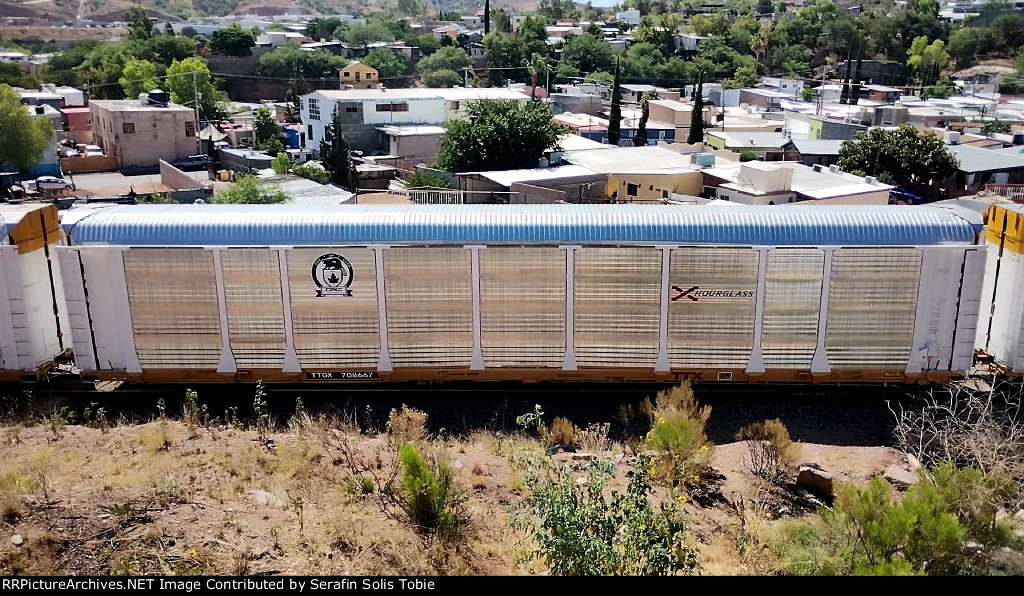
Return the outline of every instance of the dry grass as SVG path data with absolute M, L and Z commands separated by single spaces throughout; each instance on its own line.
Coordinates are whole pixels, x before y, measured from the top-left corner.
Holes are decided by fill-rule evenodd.
M 556 417 L 549 426 L 543 436 L 547 444 L 551 446 L 568 446 L 572 447 L 576 446 L 576 442 L 577 428 L 571 421 L 563 417 Z
M 407 406 L 403 404 L 401 409 L 392 409 L 389 414 L 387 429 L 388 433 L 395 445 L 399 446 L 405 443 L 422 444 L 427 438 L 426 426 L 427 418 L 426 413 Z
M 257 442 L 256 431 L 206 426 L 195 418 L 115 425 L 107 431 L 67 423 L 55 441 L 49 424 L 4 429 L 4 466 L 0 474 L 0 510 L 8 533 L 0 538 L 0 574 L 25 573 L 71 575 L 144 574 L 209 575 L 258 574 L 347 574 L 352 575 L 521 574 L 544 573 L 545 569 L 516 567 L 514 558 L 524 539 L 509 528 L 508 519 L 529 494 L 520 463 L 531 458 L 548 458 L 546 445 L 531 437 L 478 430 L 464 437 L 441 439 L 428 435 L 426 414 L 404 406 L 392 411 L 384 434 L 369 432 L 363 418 L 295 415 L 287 427 L 267 433 L 273 447 Z M 473 520 L 461 541 L 446 544 L 422 535 L 387 506 L 378 489 L 394 479 L 397 444 L 419 442 L 423 451 L 448 458 L 456 469 L 459 482 L 467 488 L 467 507 Z M 703 509 L 692 508 L 694 536 L 708 562 L 704 569 L 722 574 L 772 572 L 772 565 L 760 559 L 772 523 L 750 502 L 756 492 L 747 493 L 743 510 L 720 504 Z M 551 425 L 551 441 L 571 441 L 579 450 L 601 454 L 619 448 L 609 440 L 607 423 L 578 428 L 565 418 Z M 658 407 L 679 407 L 700 417 L 703 410 L 683 396 L 669 394 L 659 400 Z M 616 469 L 612 488 L 623 489 L 633 457 L 609 457 Z M 649 402 L 623 414 L 636 426 L 655 405 Z M 732 483 L 750 480 L 740 463 L 722 469 Z M 27 538 L 19 548 L 8 540 L 15 532 Z M 667 487 L 656 488 L 655 500 L 670 498 Z M 742 447 L 724 451 L 739 462 Z M 827 456 L 814 455 L 815 460 L 830 466 Z M 836 449 L 833 462 L 847 451 Z M 571 466 L 579 463 L 564 454 Z

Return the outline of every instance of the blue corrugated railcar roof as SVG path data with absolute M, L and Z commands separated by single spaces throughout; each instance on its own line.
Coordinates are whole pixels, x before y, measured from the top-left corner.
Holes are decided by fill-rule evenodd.
M 230 246 L 410 244 L 646 244 L 657 243 L 767 245 L 888 245 L 971 244 L 980 228 L 980 216 L 975 223 L 951 210 L 924 206 L 823 206 L 790 207 L 774 206 L 582 205 L 344 205 L 320 207 L 289 205 L 140 205 L 77 209 L 65 212 L 62 222 L 72 244 Z

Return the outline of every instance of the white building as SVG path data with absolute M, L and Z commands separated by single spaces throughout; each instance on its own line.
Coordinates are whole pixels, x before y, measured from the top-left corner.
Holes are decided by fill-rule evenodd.
M 509 99 L 524 102 L 529 101 L 529 95 L 503 88 L 463 88 L 439 89 L 425 88 L 391 89 L 376 89 L 320 90 L 301 97 L 301 119 L 306 128 L 308 146 L 318 153 L 319 142 L 323 139 L 326 126 L 330 123 L 334 109 L 338 107 L 347 139 L 351 135 L 356 138 L 363 134 L 377 135 L 376 127 L 383 125 L 440 125 L 448 121 L 466 116 L 468 104 L 485 99 Z
M 269 46 L 273 48 L 279 47 L 291 42 L 297 42 L 301 44 L 307 38 L 304 33 L 293 32 L 289 31 L 267 31 L 257 36 L 256 41 L 257 45 Z
M 640 11 L 637 9 L 630 9 L 616 14 L 616 20 L 620 22 L 625 22 L 634 25 L 638 25 L 640 20 Z
M 760 86 L 770 89 L 795 97 L 799 97 L 804 89 L 804 81 L 801 79 L 792 79 L 777 77 L 763 77 L 760 82 Z
M 829 167 L 817 166 L 810 167 L 798 162 L 770 162 L 751 161 L 742 163 L 732 162 L 720 162 L 713 167 L 704 169 L 705 189 L 716 188 L 716 198 L 749 205 L 783 205 L 791 203 L 826 204 L 887 205 L 889 200 L 889 192 L 893 187 L 883 183 L 872 177 L 862 177 L 843 172 L 836 166 Z M 717 178 L 720 182 L 717 187 L 711 186 Z
M 0 63 L 27 63 L 30 61 L 28 55 L 20 52 L 0 52 Z

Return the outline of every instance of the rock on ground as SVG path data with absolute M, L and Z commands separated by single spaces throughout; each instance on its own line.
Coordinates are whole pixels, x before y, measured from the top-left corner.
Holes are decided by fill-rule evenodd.
M 833 497 L 833 476 L 814 464 L 806 464 L 799 467 L 796 483 L 819 497 L 830 499 Z
M 884 479 L 898 489 L 907 489 L 918 481 L 914 473 L 894 464 L 890 466 L 884 475 Z

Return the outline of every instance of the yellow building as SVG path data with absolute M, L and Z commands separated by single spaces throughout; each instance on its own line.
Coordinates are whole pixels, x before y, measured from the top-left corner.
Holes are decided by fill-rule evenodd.
M 367 65 L 355 61 L 340 69 L 340 79 L 341 89 L 351 88 L 356 89 L 362 88 L 369 89 L 378 87 L 380 83 L 377 70 Z
M 701 194 L 703 179 L 701 171 L 693 170 L 691 171 L 637 172 L 609 173 L 606 189 L 607 197 L 618 202 L 660 202 L 671 198 L 672 193 L 695 196 Z

